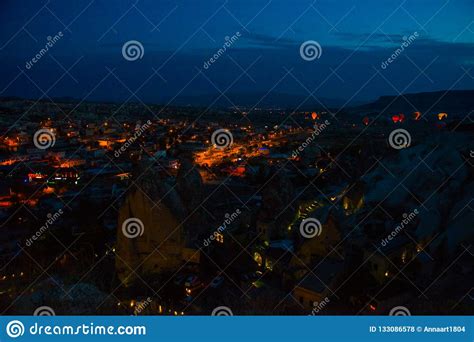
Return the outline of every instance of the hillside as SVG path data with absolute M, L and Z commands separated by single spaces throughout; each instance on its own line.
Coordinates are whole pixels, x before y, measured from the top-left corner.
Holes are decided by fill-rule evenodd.
M 451 114 L 466 114 L 474 109 L 474 90 L 462 90 L 460 91 L 445 91 L 421 93 L 407 94 L 400 96 L 383 96 L 374 102 L 367 104 L 351 108 L 350 111 L 358 113 L 379 112 L 391 113 L 396 112 L 410 112 L 419 111 L 423 113 L 430 112 L 447 112 Z

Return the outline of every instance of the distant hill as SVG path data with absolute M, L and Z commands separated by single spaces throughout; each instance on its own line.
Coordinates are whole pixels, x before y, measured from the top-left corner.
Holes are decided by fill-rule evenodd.
M 244 108 L 259 108 L 270 109 L 274 108 L 285 109 L 297 109 L 301 111 L 310 110 L 337 110 L 344 106 L 344 111 L 350 114 L 392 113 L 402 112 L 407 113 L 418 111 L 423 113 L 430 112 L 448 112 L 448 114 L 467 114 L 474 109 L 474 90 L 452 90 L 434 92 L 412 93 L 401 96 L 382 96 L 375 101 L 363 104 L 356 101 L 346 104 L 346 100 L 317 97 L 308 97 L 307 93 L 299 94 L 294 94 L 271 92 L 228 93 L 221 97 L 219 93 L 188 96 L 179 96 L 170 102 L 171 99 L 162 99 L 158 104 L 162 105 L 166 104 L 179 107 L 194 107 L 229 108 L 235 105 Z M 33 99 L 22 99 L 18 97 L 0 97 L 0 107 L 5 107 L 8 102 L 12 103 L 26 101 L 37 101 Z M 52 100 L 58 103 L 76 103 L 81 100 L 70 97 L 59 97 Z M 90 103 L 114 103 L 106 101 L 84 101 Z M 38 102 L 50 102 L 50 99 L 43 99 Z
M 404 94 L 403 96 L 383 96 L 374 102 L 359 106 L 350 108 L 349 111 L 359 113 L 383 112 L 385 113 L 404 112 L 408 113 L 418 111 L 423 113 L 430 112 L 447 112 L 451 114 L 466 114 L 474 109 L 474 90 L 453 90 L 450 91 L 426 92 L 422 93 Z
M 315 110 L 336 109 L 346 104 L 346 100 L 315 97 L 308 97 L 308 94 L 292 94 L 273 92 L 251 92 L 247 93 L 230 93 L 223 95 L 216 93 L 196 95 L 181 95 L 174 98 L 163 98 L 151 104 L 166 105 L 181 107 L 209 107 L 214 109 L 221 108 L 229 108 L 235 106 L 246 108 L 259 108 L 270 109 L 279 108 L 284 109 Z M 52 100 L 57 103 L 77 103 L 82 101 L 81 100 L 71 97 L 53 97 Z M 0 103 L 5 102 L 38 101 L 34 99 L 23 99 L 19 97 L 0 97 Z M 83 101 L 89 103 L 114 103 L 109 101 Z M 363 102 L 354 101 L 348 105 L 357 105 Z M 50 99 L 42 99 L 37 102 L 50 102 Z
M 338 108 L 344 105 L 345 101 L 340 99 L 318 98 L 308 97 L 309 95 L 304 93 L 296 95 L 292 94 L 273 92 L 268 93 L 264 92 L 254 92 L 250 93 L 230 93 L 220 97 L 220 93 L 189 96 L 180 96 L 172 101 L 172 105 L 181 106 L 194 106 L 205 107 L 210 106 L 213 108 L 228 108 L 234 106 L 250 108 L 276 108 L 293 109 L 298 108 L 301 110 L 322 110 L 326 108 Z M 351 103 L 354 105 L 359 103 Z

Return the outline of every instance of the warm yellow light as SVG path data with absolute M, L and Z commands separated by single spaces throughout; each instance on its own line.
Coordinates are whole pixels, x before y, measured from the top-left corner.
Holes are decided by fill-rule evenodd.
M 254 252 L 254 261 L 259 265 L 257 266 L 261 267 L 263 263 L 263 259 L 260 253 L 256 252 Z
M 446 118 L 447 118 L 448 114 L 446 113 L 439 113 L 437 116 L 440 121 Z

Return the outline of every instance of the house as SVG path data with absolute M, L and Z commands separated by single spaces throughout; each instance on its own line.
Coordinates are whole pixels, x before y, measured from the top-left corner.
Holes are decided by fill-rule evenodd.
M 373 249 L 366 249 L 364 252 L 364 260 L 368 260 L 367 262 L 371 275 L 380 283 L 384 283 L 391 277 L 395 276 L 398 272 L 397 268 L 402 269 L 405 264 L 409 262 L 417 255 L 416 243 L 405 235 L 400 235 L 395 238 L 377 248 L 375 255 Z M 406 273 L 407 270 L 403 271 Z
M 318 234 L 311 238 L 301 238 L 301 243 L 296 253 L 297 257 L 293 257 L 292 264 L 296 269 L 301 269 L 303 265 L 309 265 L 316 259 L 320 257 L 324 257 L 331 253 L 334 258 L 342 258 L 344 254 L 343 247 L 339 242 L 341 241 L 341 229 L 339 223 L 339 217 L 337 210 L 330 206 L 326 206 L 315 209 L 309 216 L 308 219 L 317 219 L 321 224 L 321 228 Z M 302 233 L 298 230 L 297 235 Z
M 267 243 L 261 246 L 257 246 L 254 251 L 253 256 L 254 260 L 261 269 L 266 269 L 274 272 L 278 274 L 282 274 L 286 271 L 291 260 L 293 255 L 293 251 L 294 249 L 292 240 L 275 240 Z
M 344 267 L 344 262 L 336 259 L 330 259 L 328 258 L 310 267 L 311 271 L 308 271 L 299 281 L 293 290 L 293 297 L 306 309 L 311 310 L 314 306 L 323 301 L 330 296 L 337 287 L 342 278 Z

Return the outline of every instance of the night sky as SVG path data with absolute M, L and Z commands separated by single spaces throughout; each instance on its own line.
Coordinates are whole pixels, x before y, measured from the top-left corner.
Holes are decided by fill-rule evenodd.
M 111 101 L 126 101 L 165 102 L 176 95 L 183 96 L 218 93 L 249 93 L 270 91 L 306 95 L 312 91 L 318 97 L 349 100 L 353 102 L 370 100 L 382 95 L 450 89 L 474 89 L 474 31 L 474 0 L 413 0 L 403 1 L 381 0 L 304 1 L 262 0 L 231 1 L 91 0 L 50 1 L 38 0 L 2 0 L 0 6 L 0 55 L 1 61 L 0 96 L 17 96 L 33 98 L 73 97 L 80 99 Z M 300 45 L 307 40 L 317 41 L 322 46 L 322 57 L 313 61 L 304 61 L 299 54 Z M 123 59 L 122 45 L 129 40 L 140 41 L 144 48 L 143 58 L 133 62 Z M 237 31 L 242 35 L 224 55 L 209 68 L 204 70 L 203 64 Z M 406 38 L 416 32 L 419 37 L 388 67 L 382 70 L 381 65 Z M 61 30 L 64 36 L 29 70 L 26 65 L 46 44 L 48 36 L 55 36 Z

